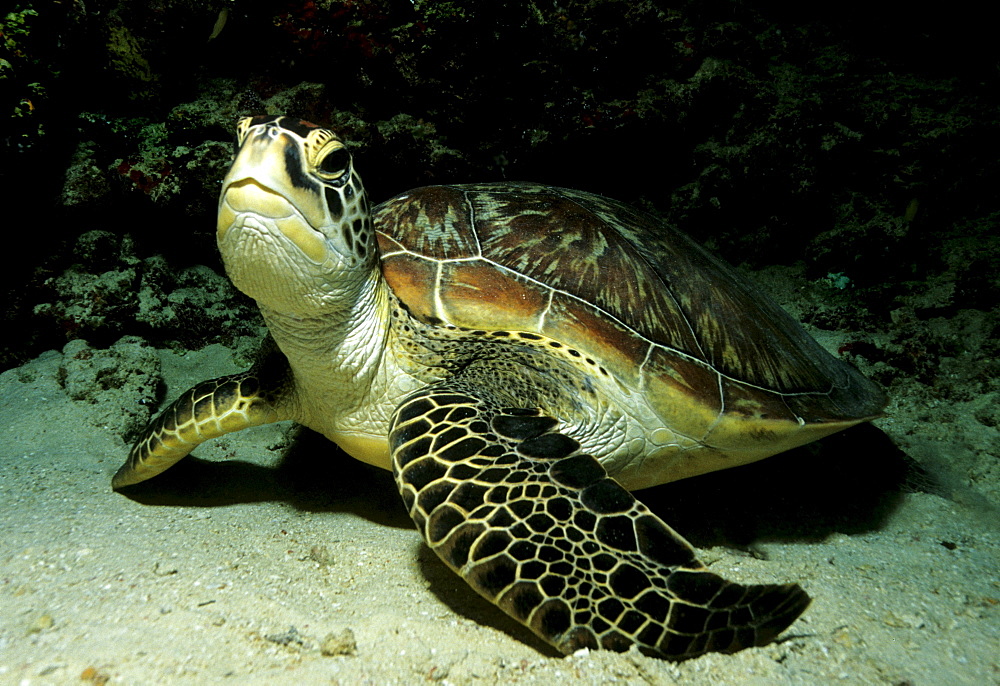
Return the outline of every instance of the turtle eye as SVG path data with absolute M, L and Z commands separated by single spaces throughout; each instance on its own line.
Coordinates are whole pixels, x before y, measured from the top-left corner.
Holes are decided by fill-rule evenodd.
M 337 179 L 344 175 L 350 165 L 351 156 L 347 149 L 343 147 L 337 147 L 321 155 L 316 164 L 316 171 L 319 176 L 326 180 L 332 180 Z

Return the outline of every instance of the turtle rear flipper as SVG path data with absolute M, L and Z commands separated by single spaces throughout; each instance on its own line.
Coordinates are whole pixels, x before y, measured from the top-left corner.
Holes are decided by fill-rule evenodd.
M 285 419 L 279 411 L 278 402 L 287 389 L 288 362 L 269 338 L 264 344 L 258 362 L 248 371 L 202 382 L 185 392 L 156 418 L 148 424 L 134 444 L 125 463 L 121 466 L 112 479 L 112 486 L 115 490 L 144 481 L 161 473 L 183 458 L 204 441 L 232 432 Z
M 609 476 L 595 458 L 581 452 L 579 442 L 554 430 L 558 421 L 538 411 L 504 407 L 475 385 L 450 380 L 411 395 L 396 410 L 389 438 L 396 480 L 413 520 L 433 551 L 476 590 L 565 654 L 586 647 L 626 651 L 633 643 L 652 655 L 681 661 L 711 651 L 729 653 L 770 642 L 803 612 L 811 599 L 798 585 L 742 585 L 731 583 L 706 570 L 689 544 Z

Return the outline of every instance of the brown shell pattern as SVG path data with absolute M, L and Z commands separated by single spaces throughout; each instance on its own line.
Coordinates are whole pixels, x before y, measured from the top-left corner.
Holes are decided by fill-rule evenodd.
M 598 361 L 633 388 L 695 399 L 707 411 L 739 412 L 743 402 L 747 415 L 812 422 L 833 421 L 875 415 L 884 401 L 880 391 L 851 367 L 828 354 L 779 306 L 686 236 L 657 219 L 620 202 L 584 192 L 537 185 L 508 183 L 426 187 L 404 193 L 376 208 L 375 217 L 386 280 L 414 316 L 429 322 L 444 322 L 468 329 L 529 331 L 551 337 Z

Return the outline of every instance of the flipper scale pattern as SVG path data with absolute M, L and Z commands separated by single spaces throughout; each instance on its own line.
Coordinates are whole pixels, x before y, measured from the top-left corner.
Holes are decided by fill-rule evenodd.
M 738 585 L 705 570 L 691 546 L 607 474 L 595 458 L 582 452 L 578 442 L 557 430 L 558 422 L 536 410 L 504 407 L 470 385 L 455 380 L 411 394 L 398 408 L 389 437 L 396 479 L 411 516 L 432 549 L 476 590 L 566 654 L 585 647 L 625 651 L 634 643 L 647 653 L 671 659 L 686 659 L 711 651 L 732 652 L 771 641 L 805 610 L 810 599 L 798 585 Z

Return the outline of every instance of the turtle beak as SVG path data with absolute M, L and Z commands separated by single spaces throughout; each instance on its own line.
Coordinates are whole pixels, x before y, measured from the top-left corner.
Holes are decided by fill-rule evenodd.
M 223 182 L 219 205 L 217 225 L 217 240 L 221 249 L 230 231 L 242 227 L 251 219 L 259 226 L 266 226 L 289 239 L 314 264 L 324 263 L 330 255 L 324 228 L 332 227 L 323 197 L 322 185 L 303 173 L 302 154 L 297 141 L 273 127 L 260 127 L 258 131 L 251 131 L 240 149 Z
M 243 178 L 226 186 L 220 200 L 217 223 L 217 241 L 221 251 L 231 235 L 253 224 L 258 230 L 262 229 L 289 239 L 313 264 L 321 264 L 329 258 L 329 250 L 325 237 L 311 227 L 309 223 L 284 196 L 261 184 L 255 178 Z

